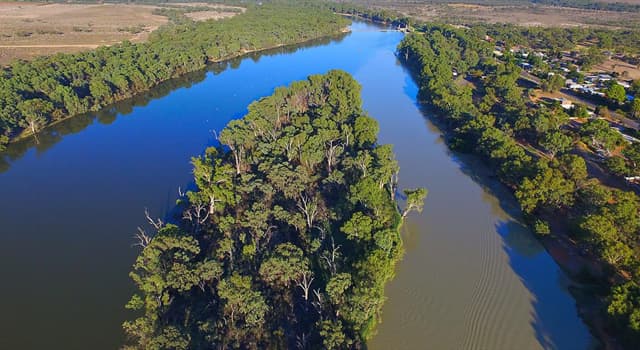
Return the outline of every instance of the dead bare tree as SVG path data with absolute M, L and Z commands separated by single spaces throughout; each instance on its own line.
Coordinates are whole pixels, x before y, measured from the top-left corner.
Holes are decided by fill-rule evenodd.
M 336 156 L 339 150 L 342 146 L 342 143 L 338 141 L 340 140 L 335 139 L 334 140 L 330 140 L 326 142 L 327 148 L 325 152 L 327 159 L 327 169 L 328 173 L 331 173 L 333 165 L 336 163 Z
M 313 224 L 318 213 L 318 207 L 317 202 L 315 197 L 310 196 L 303 192 L 300 195 L 300 200 L 297 205 L 300 210 L 305 216 L 307 224 L 307 228 L 310 229 L 315 226 Z
M 341 248 L 341 245 L 336 246 L 333 237 L 331 237 L 331 249 L 328 251 L 324 251 L 322 255 L 321 256 L 327 263 L 332 274 L 333 276 L 337 271 L 337 263 L 336 258 L 338 257 L 340 248 Z
M 322 294 L 320 290 L 321 289 L 314 289 L 313 292 L 315 299 L 312 303 L 312 304 L 320 316 L 321 314 L 322 316 L 323 305 L 323 301 Z
M 190 222 L 193 227 L 195 232 L 199 232 L 201 226 L 205 224 L 209 218 L 209 211 L 207 207 L 204 203 L 193 203 L 188 209 L 183 212 L 183 219 Z
M 148 222 L 157 230 L 159 230 L 164 224 L 164 222 L 159 218 L 155 219 L 154 221 L 153 217 L 152 219 L 147 208 L 145 208 L 145 216 Z
M 137 231 L 134 235 L 134 239 L 137 241 L 131 246 L 139 246 L 143 249 L 149 245 L 153 238 L 152 235 L 147 234 L 146 230 L 141 227 L 137 227 Z M 150 225 L 157 231 L 165 224 L 160 218 L 154 219 L 151 217 L 147 208 L 145 208 L 144 213 L 145 213 L 145 217 Z
M 298 281 L 297 282 L 297 286 L 302 289 L 305 301 L 308 301 L 310 288 L 312 283 L 314 279 L 311 272 L 309 271 L 304 271 L 302 274 L 302 279 Z
M 139 246 L 143 249 L 148 246 L 152 239 L 152 237 L 148 235 L 145 231 L 145 230 L 140 227 L 137 228 L 138 232 L 133 235 L 137 242 L 136 242 L 131 246 Z
M 296 347 L 299 349 L 304 349 L 308 348 L 309 344 L 308 343 L 308 334 L 306 333 L 302 333 L 302 335 L 296 337 Z

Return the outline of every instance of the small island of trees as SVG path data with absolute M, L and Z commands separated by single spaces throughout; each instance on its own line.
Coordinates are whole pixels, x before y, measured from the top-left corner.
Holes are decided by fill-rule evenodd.
M 251 104 L 245 118 L 233 121 L 219 134 L 220 146 L 208 148 L 202 156 L 193 159 L 196 190 L 188 192 L 179 201 L 183 215 L 177 224 L 155 224 L 160 229 L 152 238 L 144 233 L 139 234 L 142 250 L 130 274 L 140 290 L 126 306 L 143 312 L 142 316 L 123 325 L 133 349 L 321 348 L 328 349 L 361 348 L 376 326 L 384 300 L 384 285 L 393 276 L 395 265 L 403 251 L 399 229 L 407 210 L 421 210 L 426 193 L 424 189 L 405 190 L 406 207 L 401 213 L 395 201 L 399 168 L 390 145 L 377 144 L 378 123 L 361 110 L 360 85 L 344 71 L 332 71 L 275 90 L 274 94 Z

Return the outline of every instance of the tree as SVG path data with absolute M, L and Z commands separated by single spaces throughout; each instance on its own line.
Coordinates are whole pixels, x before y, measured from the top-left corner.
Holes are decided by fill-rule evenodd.
M 143 310 L 145 315 L 123 326 L 136 346 L 142 348 L 275 348 L 289 348 L 295 340 L 301 348 L 313 341 L 328 348 L 362 348 L 372 332 L 384 301 L 384 285 L 393 275 L 395 265 L 401 256 L 400 211 L 394 197 L 399 168 L 391 147 L 377 144 L 377 123 L 362 111 L 357 82 L 343 71 L 332 71 L 296 83 L 252 104 L 246 116 L 230 123 L 220 134 L 221 147 L 205 149 L 204 155 L 192 159 L 195 188 L 178 200 L 184 215 L 179 227 L 166 225 L 156 237 L 143 239 L 144 248 L 132 274 L 142 295 L 133 297 L 130 306 Z M 407 210 L 421 210 L 426 189 L 407 190 Z
M 6 148 L 6 146 L 9 142 L 9 137 L 5 135 L 0 135 L 0 152 L 3 152 Z
M 634 174 L 640 174 L 640 143 L 632 143 L 623 149 L 623 154 L 628 161 L 629 166 L 629 170 Z
M 144 295 L 144 299 L 134 294 L 126 307 L 137 310 L 144 308 L 145 316 L 139 318 L 132 322 L 125 322 L 123 327 L 129 336 L 135 339 L 141 344 L 156 344 L 179 339 L 182 344 L 185 340 L 168 327 L 163 330 L 158 315 L 169 309 L 177 298 L 184 293 L 188 293 L 196 288 L 204 290 L 206 285 L 219 278 L 222 272 L 221 266 L 216 262 L 207 259 L 199 261 L 196 257 L 201 252 L 197 242 L 193 237 L 187 236 L 177 227 L 173 225 L 167 225 L 159 230 L 156 236 L 144 248 L 134 264 L 134 269 L 130 274 L 137 286 Z M 162 336 L 156 336 L 158 327 Z
M 571 148 L 573 142 L 571 138 L 563 133 L 559 131 L 553 131 L 545 134 L 540 141 L 540 145 L 547 150 L 548 153 L 553 159 L 557 153 L 563 153 L 567 151 Z
M 619 85 L 617 82 L 613 82 L 606 90 L 605 93 L 609 99 L 613 100 L 614 101 L 619 104 L 625 103 L 623 102 L 626 101 L 626 92 L 623 86 Z
M 232 329 L 241 328 L 251 332 L 259 332 L 263 326 L 265 316 L 269 308 L 266 303 L 264 298 L 259 291 L 254 290 L 251 277 L 247 276 L 242 276 L 236 273 L 228 278 L 221 281 L 218 287 L 218 293 L 221 299 L 224 300 L 224 313 L 230 323 Z
M 559 168 L 567 179 L 571 180 L 575 184 L 577 188 L 580 188 L 586 181 L 588 177 L 588 173 L 585 160 L 581 157 L 577 155 L 571 154 L 565 154 L 558 159 L 559 163 Z
M 558 74 L 555 74 L 542 81 L 542 88 L 544 91 L 553 92 L 559 91 L 563 86 L 564 88 L 565 80 L 562 76 Z
M 402 213 L 402 217 L 405 218 L 411 211 L 415 211 L 419 213 L 422 212 L 424 205 L 424 201 L 427 195 L 426 189 L 422 188 L 417 188 L 419 189 L 403 190 L 406 197 L 406 206 Z
M 302 274 L 309 270 L 308 262 L 304 255 L 303 251 L 291 243 L 284 243 L 277 246 L 272 256 L 263 262 L 260 267 L 259 273 L 262 279 L 270 285 L 277 288 L 288 288 L 292 282 L 302 278 Z
M 607 121 L 600 119 L 594 119 L 596 120 L 591 120 L 583 125 L 580 131 L 581 134 L 587 138 L 594 147 L 601 149 L 609 153 L 617 146 L 623 143 L 623 139 L 621 135 L 609 126 Z
M 30 130 L 32 134 L 36 135 L 41 128 L 46 125 L 48 116 L 53 110 L 53 105 L 52 103 L 42 99 L 29 99 L 31 100 L 21 101 L 18 105 L 18 109 L 24 117 L 20 125 Z
M 609 119 L 611 117 L 609 109 L 605 106 L 600 106 L 600 105 L 595 108 L 595 114 L 600 117 L 605 119 Z
M 607 310 L 609 314 L 623 320 L 623 323 L 626 323 L 632 331 L 640 332 L 640 288 L 635 281 L 629 281 L 620 285 L 614 286 L 612 289 L 608 307 Z
M 531 213 L 542 207 L 555 208 L 559 208 L 573 204 L 574 184 L 563 177 L 559 170 L 542 165 L 535 176 L 532 178 L 525 178 L 516 191 L 515 194 L 524 212 Z
M 584 119 L 589 117 L 588 111 L 585 105 L 581 104 L 574 104 L 573 108 L 571 110 L 571 116 L 575 118 L 580 118 Z
M 606 159 L 605 163 L 607 168 L 614 174 L 620 176 L 624 176 L 628 175 L 629 171 L 625 161 L 622 157 L 617 156 L 613 156 Z
M 357 239 L 370 240 L 372 237 L 373 224 L 373 220 L 367 215 L 361 212 L 355 212 L 351 218 L 341 227 L 341 231 L 346 234 L 349 239 L 353 240 Z
M 631 116 L 635 118 L 640 118 L 640 94 L 637 94 L 631 103 L 630 110 Z

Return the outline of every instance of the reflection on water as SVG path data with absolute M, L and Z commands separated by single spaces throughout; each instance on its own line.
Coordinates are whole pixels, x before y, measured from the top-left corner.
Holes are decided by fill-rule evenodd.
M 104 125 L 112 124 L 118 116 L 122 117 L 133 113 L 134 108 L 147 106 L 152 100 L 164 98 L 173 91 L 183 88 L 188 88 L 205 80 L 208 72 L 216 76 L 227 69 L 238 69 L 244 60 L 248 59 L 257 64 L 262 57 L 291 54 L 301 49 L 324 45 L 340 43 L 348 34 L 344 33 L 337 36 L 312 40 L 301 44 L 281 47 L 259 52 L 253 52 L 227 61 L 209 64 L 207 69 L 188 73 L 179 78 L 169 80 L 161 83 L 152 89 L 120 102 L 107 107 L 98 112 L 93 112 L 75 116 L 61 121 L 39 132 L 37 138 L 29 137 L 22 139 L 9 145 L 5 151 L 0 153 L 0 173 L 8 170 L 13 162 L 25 155 L 28 150 L 34 148 L 38 154 L 45 152 L 68 135 L 81 132 L 95 121 Z
M 397 271 L 397 275 L 387 289 L 388 300 L 384 307 L 379 334 L 368 344 L 371 349 L 583 349 L 593 345 L 593 340 L 578 316 L 573 300 L 567 291 L 567 278 L 531 233 L 520 221 L 520 213 L 511 192 L 490 176 L 479 159 L 453 153 L 447 149 L 440 131 L 429 119 L 429 111 L 416 104 L 417 87 L 408 73 L 399 66 L 391 52 L 376 54 L 355 76 L 362 83 L 365 108 L 380 121 L 382 142 L 393 143 L 401 169 L 400 188 L 424 186 L 430 190 L 424 212 L 409 218 L 404 231 L 406 254 Z
M 585 349 L 592 340 L 577 315 L 573 300 L 566 291 L 568 283 L 564 275 L 519 220 L 519 214 L 511 195 L 491 178 L 482 174 L 482 163 L 448 152 L 438 129 L 425 118 L 429 114 L 416 106 L 417 87 L 407 72 L 398 64 L 393 53 L 403 34 L 395 32 L 381 32 L 368 25 L 356 23 L 353 34 L 292 48 L 281 48 L 265 54 L 254 54 L 167 82 L 146 93 L 102 111 L 69 119 L 41 133 L 39 145 L 28 139 L 12 145 L 2 157 L 0 217 L 0 274 L 4 280 L 0 293 L 0 349 L 113 349 L 122 346 L 121 322 L 131 317 L 123 307 L 134 289 L 127 275 L 138 251 L 131 248 L 133 232 L 144 220 L 143 210 L 147 207 L 153 216 L 162 216 L 174 207 L 178 189 L 191 181 L 189 160 L 213 142 L 213 130 L 221 130 L 229 120 L 244 115 L 249 102 L 272 93 L 275 87 L 334 69 L 348 70 L 363 86 L 364 108 L 381 123 L 380 142 L 393 144 L 401 167 L 400 188 L 428 187 L 429 194 L 423 214 L 410 216 L 403 229 L 406 252 L 389 287 L 379 332 L 368 345 L 372 349 Z

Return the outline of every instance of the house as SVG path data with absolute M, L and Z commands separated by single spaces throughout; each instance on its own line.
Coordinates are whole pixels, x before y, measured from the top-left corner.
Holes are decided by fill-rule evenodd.
M 561 98 L 561 107 L 568 110 L 573 108 L 573 104 L 572 101 L 563 98 L 562 100 Z
M 528 71 L 531 70 L 532 66 L 531 64 L 524 62 L 520 62 L 518 65 L 522 68 Z
M 612 76 L 608 74 L 599 74 L 597 77 L 598 80 L 601 81 L 608 81 L 612 79 Z
M 626 89 L 627 89 L 631 88 L 631 84 L 629 82 L 623 81 L 617 81 L 618 84 L 622 86 Z
M 556 98 L 555 100 L 560 102 L 560 106 L 564 109 L 568 110 L 573 108 L 574 105 L 573 105 L 572 101 L 569 100 L 564 98 Z

